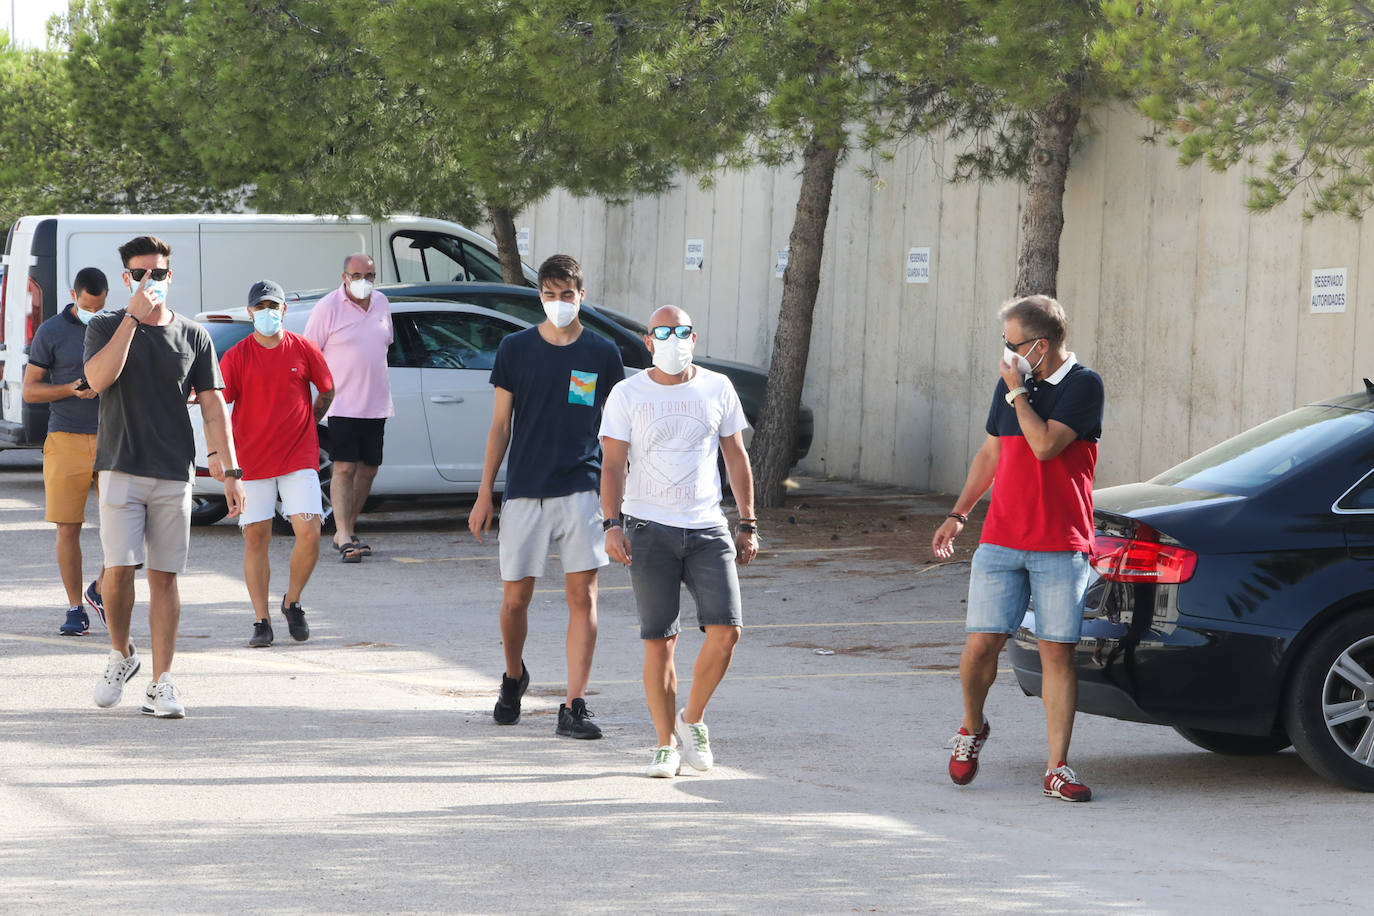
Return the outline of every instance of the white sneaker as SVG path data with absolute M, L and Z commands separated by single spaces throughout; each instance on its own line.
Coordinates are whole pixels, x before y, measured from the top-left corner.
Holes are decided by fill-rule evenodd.
M 97 682 L 94 692 L 94 702 L 98 707 L 107 708 L 118 704 L 122 698 L 124 686 L 140 669 L 141 663 L 131 642 L 128 657 L 123 656 L 118 650 L 111 650 L 104 672 Z
M 713 765 L 713 755 L 710 747 L 708 729 L 704 722 L 693 724 L 684 722 L 684 710 L 680 710 L 676 718 L 674 731 L 680 745 L 682 758 L 695 769 L 703 772 L 709 770 Z
M 140 712 L 146 715 L 151 715 L 161 718 L 184 718 L 186 709 L 180 700 L 170 672 L 164 672 L 158 680 L 150 682 L 145 691 L 145 700 Z
M 678 750 L 670 746 L 662 746 L 657 749 L 651 763 L 646 771 L 646 776 L 653 778 L 670 778 L 679 774 L 681 757 Z

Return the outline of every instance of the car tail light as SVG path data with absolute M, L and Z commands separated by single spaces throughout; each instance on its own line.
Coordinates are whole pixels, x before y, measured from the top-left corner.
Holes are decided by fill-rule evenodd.
M 25 336 L 25 345 L 30 344 L 38 326 L 42 324 L 43 304 L 42 287 L 32 278 L 28 278 L 28 290 L 31 306 L 26 319 Z
M 1195 552 L 1179 546 L 1169 545 L 1148 538 L 1149 529 L 1143 528 L 1136 538 L 1127 538 L 1097 535 L 1091 559 L 1094 568 L 1104 579 L 1115 582 L 1177 584 L 1189 580 L 1195 571 L 1197 556 Z

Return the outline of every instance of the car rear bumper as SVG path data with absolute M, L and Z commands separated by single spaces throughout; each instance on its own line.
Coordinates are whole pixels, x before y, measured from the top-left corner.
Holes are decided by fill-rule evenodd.
M 1270 734 L 1278 717 L 1283 673 L 1282 662 L 1290 638 L 1268 631 L 1217 628 L 1217 622 L 1181 616 L 1161 627 L 1156 621 L 1139 633 L 1133 625 L 1105 619 L 1087 619 L 1075 651 L 1079 711 L 1123 720 L 1257 735 Z M 1008 656 L 1019 685 L 1028 694 L 1039 695 L 1042 673 L 1031 612 L 1008 646 Z

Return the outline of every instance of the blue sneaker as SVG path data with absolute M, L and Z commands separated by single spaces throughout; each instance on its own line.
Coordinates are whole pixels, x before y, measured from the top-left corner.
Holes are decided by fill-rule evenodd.
M 87 635 L 89 627 L 89 619 L 84 609 L 80 606 L 72 606 L 67 613 L 65 622 L 60 626 L 59 631 L 60 635 L 73 636 Z
M 85 600 L 96 613 L 101 621 L 102 625 L 108 628 L 106 620 L 105 608 L 103 604 L 102 596 L 96 589 L 96 582 L 94 579 L 85 592 Z

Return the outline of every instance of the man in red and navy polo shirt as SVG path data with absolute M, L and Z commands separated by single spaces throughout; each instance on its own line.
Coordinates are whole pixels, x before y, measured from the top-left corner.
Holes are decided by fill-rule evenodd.
M 1093 530 L 1092 487 L 1104 406 L 1102 379 L 1065 349 L 1066 321 L 1061 305 L 1050 297 L 1037 295 L 1011 301 L 1001 309 L 1005 350 L 986 428 L 988 435 L 973 461 L 953 511 L 933 537 L 932 549 L 942 559 L 952 555 L 954 541 L 976 503 L 996 483 L 971 569 L 966 628 L 968 633 L 960 665 L 965 714 L 948 768 L 952 781 L 965 786 L 977 775 L 979 753 L 991 730 L 983 712 L 1004 643 L 1020 624 L 1033 597 L 1036 633 L 1043 672 L 1042 695 L 1046 711 L 1049 752 L 1043 794 L 1069 801 L 1090 801 L 1091 792 L 1066 764 L 1078 691 L 1072 656 L 1081 631 Z

